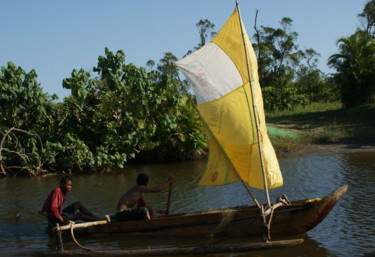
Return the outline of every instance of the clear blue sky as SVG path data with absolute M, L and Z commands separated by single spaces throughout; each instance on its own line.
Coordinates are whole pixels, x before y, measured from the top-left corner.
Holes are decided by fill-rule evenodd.
M 97 58 L 104 55 L 104 48 L 108 47 L 111 51 L 124 50 L 126 57 L 126 63 L 133 63 L 138 66 L 144 66 L 148 60 L 153 59 L 157 64 L 166 52 L 171 52 L 179 59 L 189 50 L 199 43 L 199 34 L 195 24 L 201 19 L 207 19 L 216 25 L 215 31 L 219 30 L 233 12 L 235 5 L 235 0 L 65 0 L 0 0 L 0 66 L 5 66 L 10 60 L 28 72 L 34 68 L 38 75 L 38 81 L 45 92 L 58 95 L 61 99 L 71 92 L 62 88 L 62 79 L 70 77 L 73 69 L 83 68 L 90 72 L 97 63 Z M 326 65 L 328 57 L 337 52 L 336 40 L 351 35 L 360 24 L 356 14 L 362 12 L 366 0 L 316 0 L 312 1 L 302 0 L 239 0 L 242 19 L 250 36 L 254 34 L 254 23 L 255 13 L 258 8 L 258 26 L 278 27 L 282 17 L 290 17 L 293 21 L 293 30 L 299 34 L 298 43 L 301 49 L 312 48 L 321 54 L 319 67 L 324 72 L 331 72 Z

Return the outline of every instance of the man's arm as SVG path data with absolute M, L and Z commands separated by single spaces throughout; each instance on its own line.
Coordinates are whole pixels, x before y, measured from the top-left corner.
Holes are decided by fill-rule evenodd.
M 142 186 L 138 186 L 140 191 L 147 193 L 152 192 L 159 192 L 165 188 L 170 184 L 171 184 L 175 177 L 170 175 L 168 178 L 168 180 L 164 183 L 158 186 L 154 187 Z

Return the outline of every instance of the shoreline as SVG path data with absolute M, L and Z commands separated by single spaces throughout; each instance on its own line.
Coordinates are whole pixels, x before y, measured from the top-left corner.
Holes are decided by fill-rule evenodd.
M 321 154 L 342 153 L 365 152 L 375 152 L 375 145 L 373 144 L 369 144 L 347 143 L 332 143 L 330 144 L 308 145 L 307 145 L 300 149 L 294 152 L 285 152 L 280 155 L 281 158 L 295 157 L 302 156 L 310 154 Z

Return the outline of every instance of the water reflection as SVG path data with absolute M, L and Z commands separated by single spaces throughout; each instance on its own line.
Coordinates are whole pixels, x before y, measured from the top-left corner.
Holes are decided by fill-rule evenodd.
M 374 251 L 375 239 L 375 209 L 373 205 L 375 193 L 375 162 L 373 153 L 348 153 L 343 156 L 342 174 L 344 178 L 344 181 L 350 185 L 348 196 L 343 199 L 343 204 L 344 206 L 337 215 L 336 222 L 341 222 L 339 230 L 341 241 L 353 241 L 350 247 L 352 252 L 361 252 L 367 249 Z M 353 240 L 353 238 L 361 238 L 361 240 Z M 342 242 L 339 246 L 344 246 Z
M 360 256 L 367 252 L 375 251 L 375 208 L 372 203 L 375 192 L 375 153 L 371 153 L 355 153 L 317 154 L 295 158 L 281 159 L 280 163 L 284 176 L 284 187 L 270 191 L 272 200 L 285 193 L 291 200 L 322 197 L 344 184 L 349 184 L 349 191 L 322 223 L 302 237 L 306 240 L 303 245 L 289 249 L 218 255 L 212 256 L 310 256 Z M 137 175 L 142 171 L 150 176 L 150 185 L 157 185 L 165 182 L 169 174 L 177 176 L 173 186 L 171 208 L 171 213 L 181 213 L 248 204 L 252 204 L 251 199 L 240 183 L 217 187 L 197 187 L 196 185 L 205 166 L 204 161 L 182 163 L 136 166 L 129 166 L 110 174 L 73 176 L 73 191 L 68 195 L 67 204 L 80 200 L 97 215 L 112 214 L 115 210 L 118 198 L 135 183 Z M 28 256 L 29 251 L 40 251 L 54 248 L 54 242 L 44 233 L 45 221 L 36 214 L 48 193 L 59 184 L 59 177 L 52 176 L 43 178 L 5 178 L 0 180 L 0 253 L 14 254 Z M 80 237 L 79 242 L 88 247 L 104 249 L 122 249 L 132 247 L 142 248 L 146 246 L 159 247 L 174 245 L 196 244 L 200 242 L 206 242 L 210 238 L 155 238 L 143 239 L 113 235 L 101 237 Z M 168 190 L 159 193 L 146 195 L 147 201 L 159 208 L 165 209 L 167 204 Z M 254 194 L 263 202 L 265 202 L 263 191 L 254 190 Z M 65 248 L 77 249 L 71 241 L 67 240 Z M 22 214 L 17 226 L 15 217 L 16 213 Z M 235 243 L 245 240 L 233 238 Z

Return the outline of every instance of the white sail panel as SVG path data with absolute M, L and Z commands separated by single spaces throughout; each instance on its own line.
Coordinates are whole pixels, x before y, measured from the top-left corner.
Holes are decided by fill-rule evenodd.
M 212 101 L 221 97 L 235 89 L 243 84 L 242 78 L 234 64 L 227 54 L 214 43 L 208 43 L 204 47 L 176 63 L 179 67 L 192 86 L 197 98 L 197 103 L 199 104 Z

